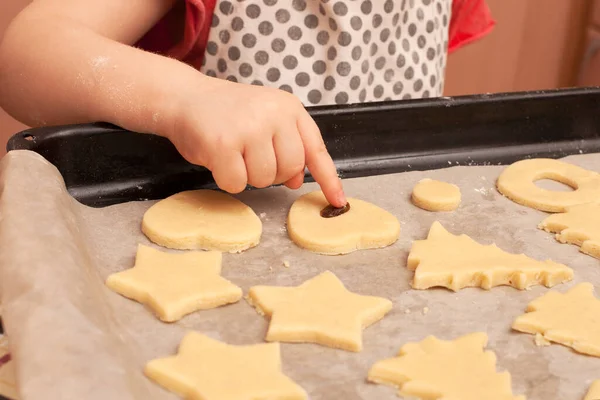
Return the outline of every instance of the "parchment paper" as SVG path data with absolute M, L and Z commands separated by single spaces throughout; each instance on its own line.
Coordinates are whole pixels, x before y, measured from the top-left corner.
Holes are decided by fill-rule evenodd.
M 311 183 L 297 192 L 278 188 L 243 193 L 239 197 L 261 216 L 264 232 L 260 246 L 238 255 L 224 254 L 223 276 L 242 287 L 245 293 L 253 284 L 297 285 L 327 269 L 333 271 L 349 289 L 357 293 L 387 297 L 393 300 L 394 308 L 383 320 L 364 330 L 364 350 L 359 354 L 308 344 L 282 344 L 283 371 L 308 391 L 311 399 L 396 399 L 395 389 L 366 383 L 367 370 L 375 361 L 393 356 L 406 341 L 418 341 L 431 334 L 447 340 L 475 331 L 488 332 L 490 349 L 498 355 L 498 369 L 512 373 L 514 392 L 533 400 L 581 400 L 592 380 L 600 378 L 600 359 L 577 354 L 561 345 L 539 348 L 534 345 L 532 336 L 510 331 L 511 322 L 524 311 L 528 302 L 549 290 L 540 286 L 524 292 L 505 286 L 490 290 L 464 289 L 457 293 L 442 289 L 419 291 L 410 289 L 411 272 L 406 269 L 406 260 L 412 240 L 425 238 L 432 222 L 438 220 L 454 234 L 464 233 L 484 244 L 495 242 L 500 248 L 542 260 L 548 258 L 574 268 L 575 281 L 553 288 L 562 291 L 582 281 L 600 283 L 600 260 L 579 253 L 577 247 L 556 242 L 552 235 L 535 228 L 547 214 L 512 203 L 495 190 L 494 182 L 504 166 L 464 167 L 345 180 L 347 195 L 375 203 L 396 215 L 402 223 L 401 240 L 386 249 L 362 251 L 343 256 L 320 256 L 298 248 L 286 238 L 285 219 L 289 207 L 300 194 L 317 188 Z M 172 325 L 160 322 L 143 306 L 109 291 L 102 282 L 109 274 L 132 267 L 137 243 L 151 244 L 139 230 L 144 211 L 155 202 L 135 202 L 99 209 L 84 207 L 70 198 L 56 169 L 34 153 L 11 152 L 1 162 L 0 281 L 4 319 L 16 365 L 22 399 L 176 399 L 145 378 L 141 372 L 146 361 L 173 354 L 187 330 L 195 330 L 231 344 L 249 344 L 262 342 L 268 322 L 245 302 L 193 314 Z M 458 184 L 462 192 L 462 206 L 454 213 L 432 213 L 415 208 L 408 199 L 413 185 L 425 176 Z M 568 157 L 570 163 L 600 171 L 600 154 Z

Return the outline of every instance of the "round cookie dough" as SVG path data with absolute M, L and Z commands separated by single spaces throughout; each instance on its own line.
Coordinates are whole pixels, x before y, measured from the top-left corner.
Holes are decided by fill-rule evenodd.
M 394 243 L 400 235 L 400 223 L 394 215 L 370 203 L 356 199 L 349 198 L 350 210 L 342 215 L 330 218 L 325 218 L 320 215 L 321 210 L 329 205 L 322 192 L 316 191 L 301 196 L 293 204 L 288 215 L 287 228 L 289 236 L 298 246 L 319 254 L 332 255 L 345 254 L 356 250 L 386 247 Z
M 516 162 L 509 166 L 502 172 L 497 181 L 497 188 L 502 194 L 515 202 L 538 210 L 550 212 L 565 212 L 568 207 L 585 203 L 596 202 L 600 197 L 600 174 L 577 166 L 553 159 L 530 159 Z M 575 190 L 567 192 L 549 190 L 538 187 L 534 182 L 543 179 L 550 179 L 570 186 Z
M 418 182 L 413 189 L 412 194 L 412 202 L 418 207 L 428 211 L 452 211 L 458 208 L 461 200 L 461 195 L 460 190 L 456 185 L 426 178 Z
M 158 202 L 147 210 L 142 220 L 142 231 L 151 241 L 161 246 L 173 249 L 188 250 L 214 250 L 233 253 L 240 252 L 255 246 L 259 243 L 262 231 L 262 224 L 259 218 L 252 209 L 240 201 L 225 193 L 211 190 L 195 190 L 181 192 Z

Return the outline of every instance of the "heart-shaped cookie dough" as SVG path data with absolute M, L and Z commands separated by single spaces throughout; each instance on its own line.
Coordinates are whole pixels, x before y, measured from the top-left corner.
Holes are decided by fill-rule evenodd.
M 386 247 L 394 243 L 400 235 L 400 223 L 394 215 L 370 203 L 356 199 L 349 198 L 350 210 L 340 215 L 329 218 L 321 217 L 321 210 L 329 205 L 321 191 L 306 194 L 297 199 L 293 204 L 288 215 L 287 229 L 290 237 L 298 246 L 319 254 L 334 255 L 349 253 L 356 250 Z
M 189 250 L 215 250 L 234 253 L 243 251 L 255 246 L 259 243 L 262 231 L 262 224 L 259 218 L 252 209 L 240 201 L 229 195 L 221 192 L 209 190 L 182 191 L 155 204 L 146 211 L 142 223 L 142 231 L 151 241 L 161 246 L 174 249 Z

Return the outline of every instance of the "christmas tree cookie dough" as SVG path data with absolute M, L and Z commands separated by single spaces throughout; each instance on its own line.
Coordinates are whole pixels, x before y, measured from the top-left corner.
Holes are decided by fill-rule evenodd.
M 549 232 L 556 233 L 555 238 L 560 242 L 574 244 L 580 247 L 581 252 L 600 259 L 600 203 L 589 203 L 572 206 L 566 208 L 566 212 L 552 215 L 543 220 L 539 227 Z
M 517 331 L 534 334 L 541 334 L 547 340 L 570 347 L 580 353 L 600 357 L 600 301 L 594 295 L 594 289 L 592 283 L 581 283 L 568 291 L 564 294 L 554 291 L 549 292 L 531 302 L 526 309 L 527 313 L 517 317 L 512 326 Z
M 600 380 L 596 380 L 591 386 L 584 400 L 600 400 Z
M 398 238 L 400 234 L 400 224 L 396 217 L 388 212 L 370 203 L 356 199 L 348 199 L 350 207 L 348 211 L 338 216 L 327 218 L 321 216 L 321 211 L 329 205 L 322 192 L 312 192 L 299 197 L 293 204 L 288 215 L 287 229 L 290 237 L 298 246 L 317 253 L 329 255 L 343 254 L 362 249 L 382 248 L 393 244 Z
M 262 224 L 259 218 L 250 207 L 229 195 L 221 192 L 209 190 L 195 190 L 178 193 L 158 202 L 147 210 L 142 220 L 142 231 L 151 241 L 161 246 L 174 249 L 189 250 L 214 250 L 233 253 L 242 251 L 255 246 L 259 243 L 262 231 Z
M 423 179 L 417 183 L 413 189 L 411 197 L 413 204 L 427 211 L 452 211 L 458 208 L 461 200 L 461 196 L 460 189 L 455 185 L 440 181 L 429 179 Z
M 563 212 L 570 206 L 597 201 L 600 197 L 600 174 L 562 161 L 551 159 L 529 159 L 516 162 L 509 166 L 502 172 L 497 181 L 497 188 L 503 195 L 520 204 L 543 211 L 554 212 Z M 575 190 L 566 192 L 549 190 L 538 187 L 535 182 L 544 179 L 550 179 L 568 185 Z
M 448 232 L 437 220 L 432 225 L 426 240 L 418 240 L 414 242 L 408 257 L 407 267 L 415 272 L 412 287 L 416 289 L 427 289 L 433 287 L 445 287 L 454 291 L 467 287 L 480 287 L 486 289 L 501 285 L 509 285 L 518 289 L 525 289 L 533 285 L 540 284 L 550 287 L 572 279 L 574 271 L 563 265 L 547 260 L 542 262 L 530 258 L 522 254 L 513 254 L 505 252 L 494 245 L 482 245 L 465 235 L 456 236 Z
M 109 276 L 106 283 L 109 288 L 125 297 L 135 300 L 150 307 L 162 321 L 169 322 L 177 321 L 185 315 L 201 309 L 208 309 L 239 301 L 242 295 L 241 289 L 220 276 L 222 256 L 220 252 L 212 251 L 206 252 L 166 253 L 143 245 L 139 245 L 134 268 L 129 269 Z
M 473 333 L 451 341 L 446 341 L 430 336 L 418 343 L 407 343 L 401 348 L 397 357 L 380 361 L 373 365 L 368 374 L 368 381 L 398 387 L 400 396 L 415 397 L 425 400 L 525 400 L 524 396 L 512 395 L 511 378 L 508 372 L 497 373 L 496 368 L 496 356 L 492 351 L 483 351 L 487 343 L 487 335 L 483 333 Z
M 392 302 L 384 298 L 360 295 L 348 291 L 333 273 L 327 271 L 295 287 L 254 286 L 249 291 L 248 300 L 258 311 L 271 319 L 266 337 L 266 341 L 273 341 L 307 343 L 317 343 L 325 346 L 358 352 L 362 350 L 362 330 L 382 318 L 392 307 Z
M 145 367 L 145 374 L 161 386 L 187 399 L 218 400 L 244 400 L 261 399 L 284 400 L 306 400 L 307 396 L 304 390 L 282 373 L 279 343 L 260 344 L 241 346 L 228 345 L 195 332 L 190 332 L 183 338 L 177 355 L 151 361 Z

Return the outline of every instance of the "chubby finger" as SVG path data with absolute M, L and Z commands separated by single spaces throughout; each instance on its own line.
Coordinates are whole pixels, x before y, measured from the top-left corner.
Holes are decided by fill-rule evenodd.
M 275 180 L 276 184 L 287 182 L 302 172 L 302 180 L 304 176 L 305 160 L 305 153 L 303 143 L 298 131 L 297 124 L 293 124 L 285 131 L 281 131 L 275 134 L 273 138 L 273 146 L 275 153 L 277 164 L 277 172 Z
M 248 183 L 253 186 L 259 188 L 263 188 L 273 184 L 275 180 L 277 171 L 277 163 L 274 149 L 271 141 L 258 141 L 250 144 L 244 150 L 244 160 L 248 178 Z
M 211 160 L 212 173 L 215 181 L 219 188 L 230 193 L 238 193 L 243 191 L 246 187 L 248 180 L 246 168 L 243 157 L 239 151 L 229 150 L 214 156 L 214 160 Z
M 302 170 L 302 171 L 284 183 L 285 186 L 291 189 L 297 189 L 301 187 L 304 182 L 304 176 L 305 178 L 304 170 Z
M 318 127 L 308 113 L 303 111 L 298 119 L 298 128 L 304 145 L 306 165 L 317 183 L 319 184 L 328 202 L 335 207 L 342 207 L 346 205 L 347 201 L 343 189 L 341 181 L 337 175 L 337 171 L 332 159 L 327 150 Z

